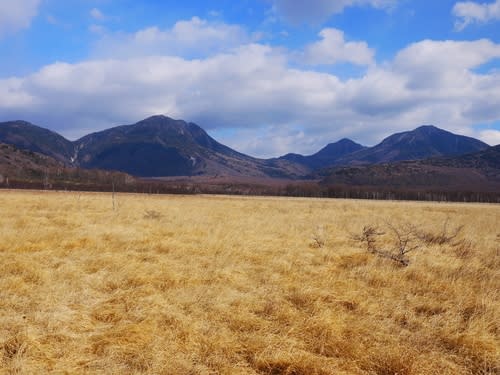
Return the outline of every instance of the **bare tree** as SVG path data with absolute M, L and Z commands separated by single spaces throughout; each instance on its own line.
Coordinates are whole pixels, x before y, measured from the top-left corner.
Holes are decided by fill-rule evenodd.
M 407 266 L 411 263 L 407 255 L 411 251 L 417 250 L 420 246 L 417 235 L 418 231 L 416 227 L 410 224 L 405 224 L 399 227 L 397 227 L 390 223 L 386 222 L 386 224 L 394 238 L 394 244 L 391 250 L 381 249 L 377 246 L 377 238 L 386 234 L 386 233 L 373 226 L 367 226 L 363 227 L 362 234 L 352 236 L 353 239 L 365 244 L 367 251 L 378 256 L 392 260 L 402 266 Z

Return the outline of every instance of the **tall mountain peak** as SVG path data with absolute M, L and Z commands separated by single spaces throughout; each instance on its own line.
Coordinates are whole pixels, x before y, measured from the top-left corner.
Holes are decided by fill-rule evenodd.
M 365 164 L 409 160 L 416 160 L 435 157 L 453 156 L 485 150 L 490 146 L 485 143 L 470 137 L 455 134 L 432 125 L 424 125 L 413 130 L 394 134 L 389 136 L 376 146 L 356 152 L 339 161 L 339 165 Z

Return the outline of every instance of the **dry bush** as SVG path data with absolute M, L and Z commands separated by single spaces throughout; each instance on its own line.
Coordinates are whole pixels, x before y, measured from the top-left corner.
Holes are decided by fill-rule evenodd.
M 456 242 L 452 244 L 456 256 L 463 259 L 470 259 L 474 251 L 474 245 L 472 241 L 470 240 L 463 239 L 461 240 Z
M 440 231 L 435 233 L 428 231 L 424 231 L 420 229 L 415 232 L 418 238 L 428 245 L 442 245 L 451 243 L 462 231 L 464 227 L 463 225 L 457 226 L 451 229 L 449 227 L 449 222 L 450 218 L 448 216 L 444 222 Z
M 318 226 L 315 230 L 312 235 L 310 247 L 315 248 L 320 248 L 324 247 L 326 243 L 325 239 L 324 228 L 323 226 Z
M 143 216 L 144 219 L 148 219 L 157 220 L 161 218 L 162 218 L 162 214 L 159 212 L 155 210 L 146 210 Z
M 392 248 L 388 250 L 379 248 L 378 237 L 385 235 L 387 233 L 380 231 L 377 227 L 369 226 L 364 226 L 361 235 L 351 235 L 351 238 L 365 245 L 367 251 L 380 257 L 389 259 L 402 266 L 407 266 L 411 263 L 407 255 L 409 253 L 420 248 L 420 244 L 418 242 L 418 229 L 413 225 L 408 223 L 396 226 L 388 222 L 385 223 L 387 227 L 393 235 Z
M 471 240 L 457 238 L 465 227 L 462 225 L 449 229 L 449 217 L 447 217 L 439 231 L 435 232 L 422 229 L 421 227 L 411 223 L 403 222 L 397 225 L 385 221 L 385 232 L 374 226 L 370 225 L 363 227 L 361 234 L 351 234 L 350 238 L 365 245 L 367 251 L 380 257 L 392 260 L 398 264 L 405 267 L 410 264 L 410 260 L 407 255 L 409 253 L 427 246 L 437 245 L 435 246 L 451 245 L 454 249 L 455 256 L 465 259 L 470 257 L 474 246 Z M 391 240 L 392 244 L 389 249 L 381 248 L 379 239 L 388 233 L 391 235 Z

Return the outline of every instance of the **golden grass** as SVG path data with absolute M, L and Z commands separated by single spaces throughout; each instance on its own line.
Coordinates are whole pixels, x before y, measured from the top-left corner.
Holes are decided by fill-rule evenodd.
M 2 191 L 0 195 L 0 363 L 1 373 L 176 374 L 499 374 L 500 207 L 496 205 L 450 204 L 299 199 L 117 195 L 118 208 L 113 212 L 110 194 L 94 194 Z M 426 245 L 408 255 L 412 263 L 406 268 L 370 253 L 350 237 L 361 232 L 364 225 L 410 222 L 431 233 L 439 231 L 447 217 L 453 226 L 464 225 L 461 244 Z M 390 239 L 383 237 L 381 246 L 389 246 Z

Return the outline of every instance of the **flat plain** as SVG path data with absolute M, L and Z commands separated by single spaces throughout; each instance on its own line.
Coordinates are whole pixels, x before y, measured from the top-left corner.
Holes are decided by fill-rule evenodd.
M 96 374 L 499 374 L 500 340 L 500 205 L 209 196 L 125 195 L 61 192 L 0 191 L 0 373 L 37 374 L 45 373 Z M 369 252 L 361 236 L 364 228 L 373 228 L 377 250 Z M 385 255 L 396 253 L 406 245 L 407 267 Z

